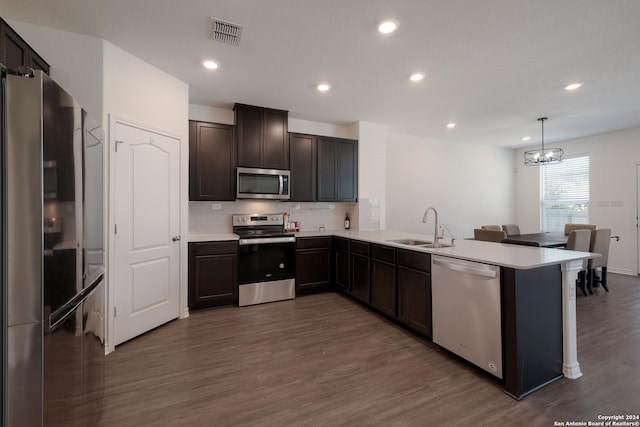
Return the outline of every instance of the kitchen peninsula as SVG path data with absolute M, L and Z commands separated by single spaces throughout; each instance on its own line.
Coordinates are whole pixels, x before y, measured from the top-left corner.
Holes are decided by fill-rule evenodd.
M 577 357 L 575 297 L 575 280 L 584 260 L 598 255 L 589 253 L 467 240 L 456 240 L 454 245 L 438 248 L 427 247 L 432 238 L 426 235 L 382 230 L 376 231 L 341 230 L 337 231 L 295 233 L 298 243 L 320 238 L 333 240 L 333 255 L 330 259 L 331 276 L 337 285 L 346 267 L 348 286 L 335 286 L 360 302 L 432 341 L 431 308 L 439 303 L 431 294 L 432 267 L 431 261 L 434 256 L 479 263 L 498 267 L 500 272 L 500 300 L 502 371 L 500 376 L 485 367 L 480 366 L 502 382 L 508 395 L 520 399 L 563 376 L 574 380 L 582 375 Z M 423 274 L 426 290 L 424 294 L 427 312 L 421 329 L 405 319 L 416 301 L 415 294 L 410 295 L 408 301 L 403 302 L 403 292 L 413 289 L 403 284 L 404 274 Z M 380 276 L 392 282 L 389 300 L 397 310 L 386 311 L 376 305 L 375 296 L 383 295 L 376 288 Z M 225 240 L 234 235 L 190 235 L 190 242 Z M 387 273 L 377 274 L 376 265 L 388 267 Z M 298 260 L 298 269 L 304 268 Z

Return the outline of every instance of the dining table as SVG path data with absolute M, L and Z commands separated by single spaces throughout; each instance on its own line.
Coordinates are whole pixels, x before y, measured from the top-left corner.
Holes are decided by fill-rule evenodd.
M 508 236 L 507 238 L 502 240 L 501 243 L 515 244 L 520 245 L 532 246 L 550 248 L 562 248 L 566 247 L 568 236 L 563 233 L 557 232 L 540 232 L 538 233 L 532 233 Z

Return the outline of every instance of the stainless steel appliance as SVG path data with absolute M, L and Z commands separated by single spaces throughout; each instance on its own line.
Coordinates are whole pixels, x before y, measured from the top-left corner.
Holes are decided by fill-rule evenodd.
M 51 425 L 77 426 L 96 425 L 100 415 L 104 385 L 105 293 L 104 279 L 103 170 L 104 146 L 102 128 L 68 94 L 46 75 L 38 71 L 24 70 L 17 76 L 5 70 L 2 77 L 2 238 L 2 355 L 3 370 L 2 424 L 30 426 Z
M 295 238 L 293 234 L 284 232 L 284 214 L 247 214 L 245 215 L 232 215 L 233 231 L 239 238 L 238 276 L 239 290 L 239 305 L 244 306 L 289 299 L 293 299 L 295 295 Z
M 239 199 L 269 199 L 286 200 L 290 199 L 290 171 L 286 170 L 263 169 L 253 168 L 245 168 L 239 167 L 237 170 L 237 192 L 236 197 Z
M 499 378 L 503 378 L 502 363 L 501 297 L 500 288 L 500 267 L 433 255 L 432 260 L 432 314 L 433 342 L 447 349 Z

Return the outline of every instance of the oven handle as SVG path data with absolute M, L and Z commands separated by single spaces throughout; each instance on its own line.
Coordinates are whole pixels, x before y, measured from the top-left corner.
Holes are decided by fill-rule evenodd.
M 295 236 L 288 236 L 286 237 L 273 237 L 265 238 L 243 239 L 239 239 L 239 245 L 257 245 L 277 243 L 295 243 Z

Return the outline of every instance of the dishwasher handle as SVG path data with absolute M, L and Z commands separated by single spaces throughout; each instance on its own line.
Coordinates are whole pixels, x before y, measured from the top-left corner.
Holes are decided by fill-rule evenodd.
M 438 265 L 444 268 L 455 271 L 476 275 L 484 277 L 493 278 L 497 278 L 497 271 L 489 269 L 477 268 L 470 266 L 457 264 L 452 262 L 447 262 L 440 259 L 435 259 L 434 257 L 433 262 L 434 265 Z

